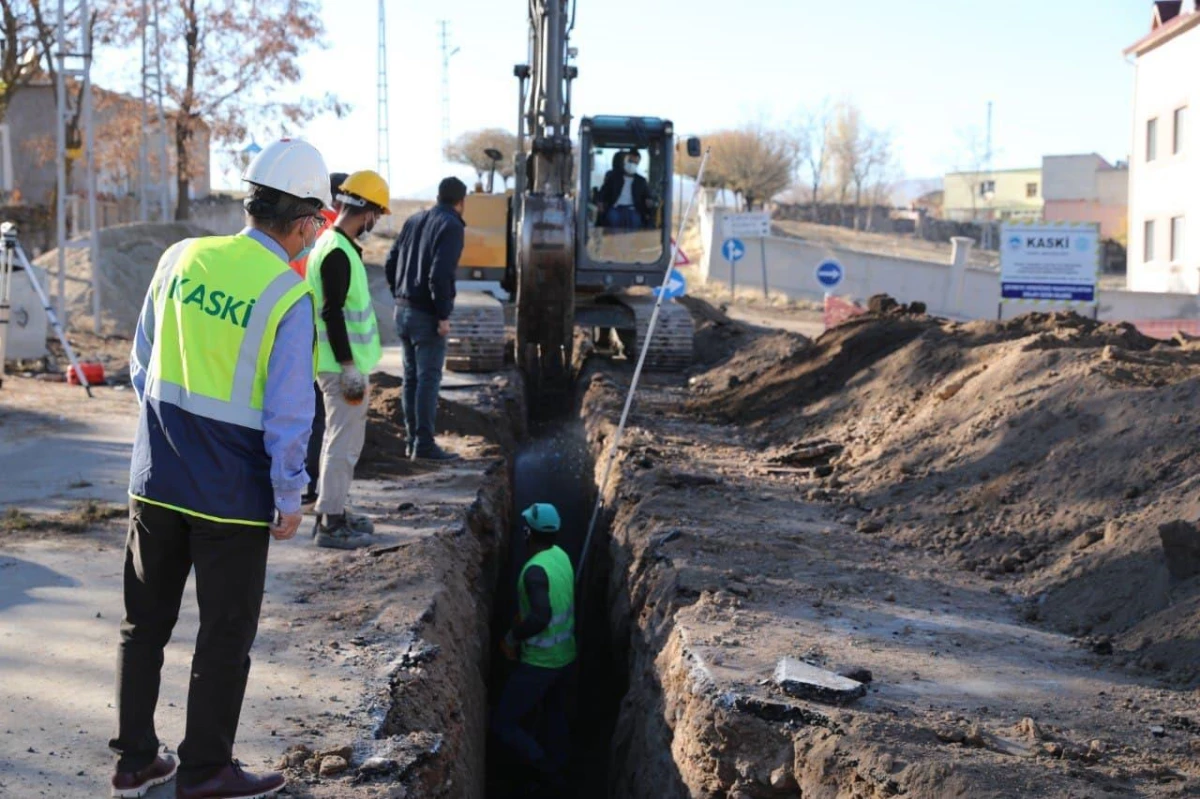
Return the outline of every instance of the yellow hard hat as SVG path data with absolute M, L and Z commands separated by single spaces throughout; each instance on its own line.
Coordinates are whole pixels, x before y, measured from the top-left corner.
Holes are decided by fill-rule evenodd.
M 371 170 L 362 170 L 350 174 L 338 189 L 341 193 L 373 204 L 383 209 L 384 214 L 390 213 L 390 196 L 388 184 L 379 174 Z M 343 200 L 342 196 L 336 199 Z

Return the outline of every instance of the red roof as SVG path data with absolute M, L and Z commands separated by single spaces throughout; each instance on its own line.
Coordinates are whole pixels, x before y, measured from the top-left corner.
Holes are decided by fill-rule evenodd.
M 1156 9 L 1154 21 L 1156 27 L 1148 34 L 1123 51 L 1125 55 L 1135 54 L 1139 56 L 1175 38 L 1184 32 L 1200 24 L 1200 11 L 1181 13 L 1162 24 L 1158 24 L 1159 17 Z

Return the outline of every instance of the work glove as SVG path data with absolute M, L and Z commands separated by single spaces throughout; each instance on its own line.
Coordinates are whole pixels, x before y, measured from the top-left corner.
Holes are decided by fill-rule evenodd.
M 339 385 L 343 397 L 349 405 L 360 405 L 364 398 L 366 389 L 366 377 L 353 365 L 342 365 Z

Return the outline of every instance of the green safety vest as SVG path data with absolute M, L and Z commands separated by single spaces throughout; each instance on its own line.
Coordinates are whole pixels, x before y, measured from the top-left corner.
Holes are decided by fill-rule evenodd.
M 150 288 L 154 311 L 154 341 L 147 373 L 144 413 L 154 414 L 156 424 L 141 424 L 135 440 L 130 494 L 143 501 L 220 522 L 268 525 L 273 505 L 268 456 L 263 441 L 263 405 L 269 362 L 281 319 L 296 302 L 311 302 L 308 286 L 281 259 L 248 235 L 187 239 L 164 253 Z
M 551 611 L 551 618 L 546 628 L 536 635 L 522 642 L 521 662 L 544 668 L 562 668 L 574 662 L 576 657 L 574 591 L 574 572 L 568 555 L 557 545 L 530 558 L 521 571 L 519 578 L 519 608 L 522 619 L 529 615 L 531 606 L 525 584 L 525 573 L 532 566 L 541 567 L 548 576 Z
M 352 356 L 357 370 L 368 375 L 381 359 L 382 346 L 365 267 L 359 254 L 346 238 L 331 226 L 318 239 L 308 257 L 307 281 L 314 294 L 316 304 L 317 358 L 318 372 L 341 372 L 341 367 L 328 340 L 327 329 L 322 316 L 324 301 L 321 271 L 325 257 L 338 248 L 346 254 L 350 264 L 350 284 L 343 310 Z

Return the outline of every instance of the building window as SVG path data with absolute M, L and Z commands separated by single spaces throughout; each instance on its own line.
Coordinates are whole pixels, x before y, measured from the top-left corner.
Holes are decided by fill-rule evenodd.
M 1153 118 L 1147 121 L 1146 130 L 1146 162 L 1154 161 L 1157 156 L 1157 118 Z
M 1038 183 L 1034 182 L 1026 184 L 1026 194 L 1027 198 L 1036 198 L 1038 195 Z
M 1179 155 L 1183 151 L 1187 106 L 1176 109 L 1174 113 L 1173 130 L 1173 154 Z
M 1171 224 L 1170 257 L 1172 262 L 1179 262 L 1185 257 L 1184 248 L 1184 216 L 1172 217 Z
M 986 197 L 987 195 L 995 193 L 995 180 L 985 180 L 980 183 L 979 193 L 981 197 Z
M 1146 220 L 1144 224 L 1144 246 L 1143 261 L 1148 263 L 1154 260 L 1155 254 L 1155 224 L 1154 220 Z

